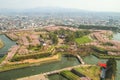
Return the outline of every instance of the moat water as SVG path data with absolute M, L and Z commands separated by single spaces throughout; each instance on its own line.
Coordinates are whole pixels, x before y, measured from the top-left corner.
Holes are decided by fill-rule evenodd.
M 29 76 L 38 74 L 46 72 L 55 70 L 71 66 L 79 65 L 80 64 L 78 60 L 74 57 L 71 57 L 70 59 L 64 56 L 63 55 L 61 61 L 49 63 L 48 64 L 44 64 L 37 66 L 33 66 L 25 68 L 12 70 L 4 72 L 1 72 L 0 75 L 0 80 L 14 80 L 18 78 Z M 5 52 L 7 52 L 11 46 L 16 45 L 16 43 L 12 41 L 4 35 L 0 35 L 0 39 L 2 39 L 4 41 L 5 45 L 1 50 L 0 48 L 0 54 L 5 54 Z M 91 64 L 97 64 L 99 62 L 105 62 L 108 60 L 106 59 L 99 59 L 92 55 L 88 56 L 83 58 L 83 59 L 86 63 Z M 48 77 L 50 78 L 48 79 L 53 80 L 66 80 L 65 78 L 57 74 L 54 75 Z M 120 60 L 117 60 L 117 70 L 118 68 L 116 78 L 115 80 L 120 80 L 120 75 L 119 77 L 120 73 Z M 120 40 L 120 33 L 118 33 L 114 35 L 113 38 L 113 39 L 118 40 Z
M 10 46 L 16 45 L 16 42 L 12 41 L 7 37 L 4 35 L 0 35 L 0 39 L 3 41 L 4 45 L 0 50 L 0 56 L 3 56 L 6 52 L 7 54 L 7 51 L 12 47 Z
M 72 57 L 68 58 L 69 57 L 62 56 L 62 57 L 61 61 L 55 62 L 44 64 L 37 66 L 33 66 L 25 68 L 12 70 L 4 72 L 1 72 L 0 75 L 0 80 L 16 80 L 14 79 L 19 78 L 29 76 L 38 74 L 51 71 L 64 68 L 67 67 L 78 65 L 80 64 L 77 58 L 76 57 Z

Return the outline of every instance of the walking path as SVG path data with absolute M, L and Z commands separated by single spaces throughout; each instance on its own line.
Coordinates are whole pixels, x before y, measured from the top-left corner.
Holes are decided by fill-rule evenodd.
M 90 65 L 81 65 L 83 64 L 75 66 L 74 66 L 61 69 L 48 72 L 42 74 L 44 75 L 47 76 L 45 75 L 50 75 L 54 74 L 59 73 L 62 71 L 68 70 L 72 70 L 72 69 L 81 67 L 88 66 L 92 66 Z
M 80 65 L 69 67 L 61 69 L 48 72 L 47 72 L 40 74 L 28 77 L 17 79 L 18 80 L 48 80 L 45 76 L 51 75 L 54 74 L 62 72 L 60 71 L 69 70 L 73 70 L 71 69 L 76 68 L 86 66 L 92 66 L 90 65 L 85 65 L 85 63 L 82 58 L 78 55 L 76 55 L 78 59 L 81 63 Z
M 82 58 L 78 55 L 76 55 L 78 59 L 81 63 L 82 64 L 84 65 L 85 63 Z

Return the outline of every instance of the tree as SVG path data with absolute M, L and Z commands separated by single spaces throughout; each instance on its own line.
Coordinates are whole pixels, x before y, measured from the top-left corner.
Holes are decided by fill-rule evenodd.
M 65 41 L 68 43 L 70 43 L 74 42 L 75 38 L 74 33 L 70 33 L 65 37 Z
M 52 33 L 50 33 L 49 36 L 52 41 L 53 44 L 57 44 L 58 42 L 58 38 L 56 34 Z
M 62 29 L 54 31 L 55 34 L 60 35 L 65 35 L 67 31 L 61 28 Z
M 58 39 L 57 35 L 54 35 L 52 39 L 52 41 L 55 45 L 56 44 L 58 43 Z
M 82 37 L 89 34 L 91 32 L 87 30 L 82 30 L 81 32 L 80 30 L 75 32 L 75 37 L 78 38 Z
M 80 31 L 76 31 L 75 33 L 75 37 L 78 38 L 82 37 L 83 33 Z
M 114 58 L 110 58 L 109 60 L 108 58 L 107 65 L 106 78 L 106 79 L 110 80 L 114 80 L 116 74 L 117 68 L 117 64 L 115 59 Z

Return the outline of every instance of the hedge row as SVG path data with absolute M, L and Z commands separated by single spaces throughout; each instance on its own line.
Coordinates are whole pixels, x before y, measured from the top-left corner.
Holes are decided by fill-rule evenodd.
M 86 76 L 82 74 L 78 71 L 74 69 L 72 69 L 71 72 L 79 76 L 80 77 L 86 77 Z
M 80 77 L 76 75 L 70 71 L 62 71 L 60 74 L 65 77 L 69 80 L 80 80 Z
M 92 49 L 96 52 L 104 54 L 107 54 L 108 52 L 108 51 L 102 48 L 97 47 L 93 46 Z
M 35 54 L 22 56 L 17 56 L 12 58 L 11 60 L 12 62 L 17 61 L 19 61 L 27 59 L 37 59 L 47 57 L 51 55 L 50 53 L 45 53 L 41 54 Z
M 107 59 L 111 58 L 120 59 L 120 56 L 116 55 L 110 55 L 97 53 L 92 53 L 93 55 L 99 58 L 103 59 Z

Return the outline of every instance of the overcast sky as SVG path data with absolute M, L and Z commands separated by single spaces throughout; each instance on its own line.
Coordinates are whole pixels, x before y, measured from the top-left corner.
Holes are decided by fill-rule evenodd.
M 0 0 L 0 8 L 16 9 L 26 9 L 30 8 L 43 7 L 56 7 L 69 8 L 73 8 L 86 10 L 95 11 L 107 11 L 116 12 L 120 12 L 120 0 Z

